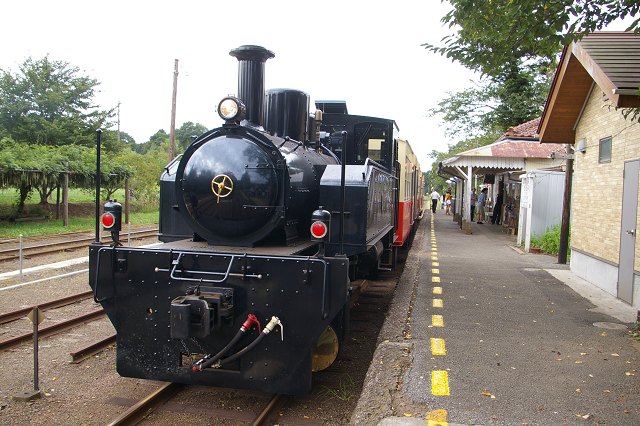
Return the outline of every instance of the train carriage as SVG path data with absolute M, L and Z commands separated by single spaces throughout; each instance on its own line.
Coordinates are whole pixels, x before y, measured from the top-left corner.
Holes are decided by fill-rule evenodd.
M 398 174 L 399 178 L 398 225 L 395 235 L 393 246 L 400 247 L 404 245 L 408 239 L 416 221 L 422 214 L 422 206 L 424 190 L 424 183 L 422 174 L 418 160 L 409 143 L 406 139 L 398 138 L 398 149 L 399 169 Z

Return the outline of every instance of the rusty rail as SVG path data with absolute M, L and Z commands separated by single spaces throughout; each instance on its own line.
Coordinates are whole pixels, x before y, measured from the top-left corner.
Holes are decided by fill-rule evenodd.
M 116 336 L 114 333 L 113 335 L 87 346 L 74 352 L 69 353 L 72 359 L 70 363 L 77 364 L 102 351 L 110 346 L 116 344 Z
M 107 314 L 101 309 L 100 310 L 61 322 L 38 330 L 38 338 L 44 338 L 59 333 L 83 324 L 100 318 Z M 33 332 L 29 332 L 0 342 L 0 351 L 11 349 L 33 341 Z
M 94 295 L 92 290 L 86 292 L 80 293 L 66 297 L 36 305 L 40 310 L 44 311 L 64 306 L 83 300 L 91 298 Z M 2 324 L 13 321 L 26 316 L 33 310 L 33 307 L 28 307 L 5 313 L 0 315 L 0 324 Z

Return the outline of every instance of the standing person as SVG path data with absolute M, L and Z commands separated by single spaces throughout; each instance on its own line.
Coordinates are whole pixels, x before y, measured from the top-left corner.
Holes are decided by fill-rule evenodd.
M 478 212 L 478 219 L 477 223 L 479 224 L 483 224 L 482 220 L 484 219 L 484 209 L 487 197 L 488 190 L 487 188 L 483 188 L 477 202 Z
M 432 206 L 432 210 L 433 214 L 435 214 L 438 201 L 440 197 L 440 195 L 434 187 L 432 194 L 431 192 Z
M 445 196 L 445 201 L 446 209 L 445 213 L 446 215 L 450 215 L 451 197 L 451 191 L 452 190 L 448 189 Z
M 500 225 L 501 219 L 503 199 L 503 197 L 502 193 L 501 193 L 496 196 L 491 222 L 493 224 L 491 225 L 496 224 Z
M 478 196 L 476 193 L 476 189 L 472 187 L 471 191 L 470 202 L 471 203 L 470 210 L 471 215 L 470 216 L 470 220 L 473 221 L 477 200 L 478 202 Z

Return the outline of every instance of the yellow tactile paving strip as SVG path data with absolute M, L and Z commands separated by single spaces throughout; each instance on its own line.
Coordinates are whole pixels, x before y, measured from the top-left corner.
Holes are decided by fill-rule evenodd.
M 450 395 L 448 372 L 445 370 L 433 370 L 431 373 L 431 390 L 433 395 L 442 396 Z M 432 261 L 431 278 L 431 283 L 440 283 L 440 268 L 435 230 L 434 216 L 431 214 L 431 257 Z M 448 426 L 446 410 L 440 409 L 429 412 L 426 418 L 427 422 L 427 426 Z M 432 303 L 432 307 L 437 311 L 445 306 L 443 298 L 444 291 L 442 286 L 433 286 L 432 291 L 433 296 Z M 437 356 L 446 356 L 446 351 L 445 340 L 434 336 L 431 340 L 431 347 L 432 355 Z M 444 327 L 444 316 L 441 314 L 432 314 L 432 327 Z

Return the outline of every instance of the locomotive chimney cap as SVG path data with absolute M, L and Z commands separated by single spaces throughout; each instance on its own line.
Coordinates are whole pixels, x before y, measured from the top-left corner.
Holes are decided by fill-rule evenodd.
M 252 45 L 244 45 L 230 51 L 229 55 L 241 60 L 254 60 L 265 61 L 276 56 L 272 51 L 260 46 Z

